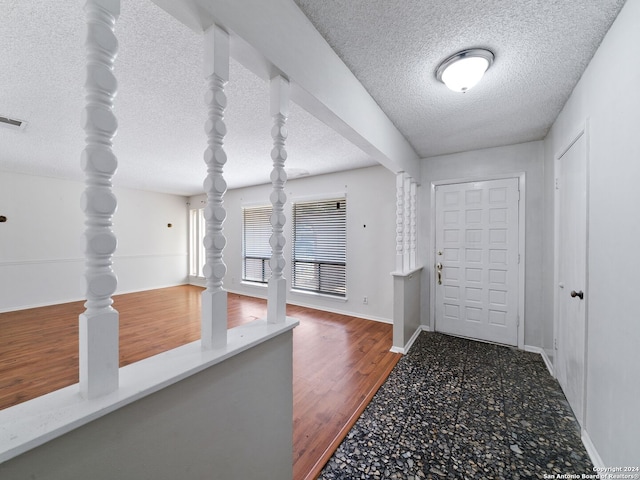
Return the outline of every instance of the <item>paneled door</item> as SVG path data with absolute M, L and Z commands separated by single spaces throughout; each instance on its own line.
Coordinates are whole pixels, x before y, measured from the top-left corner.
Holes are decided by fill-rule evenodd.
M 436 186 L 435 196 L 436 222 L 436 250 L 434 270 L 435 276 L 435 329 L 439 332 L 515 346 L 518 342 L 519 262 L 519 180 L 515 178 L 504 179 Z
M 582 426 L 584 409 L 586 321 L 586 255 L 587 215 L 586 192 L 587 179 L 586 160 L 586 140 L 584 132 L 558 160 L 558 181 L 556 186 L 558 191 L 559 240 L 558 251 L 558 321 L 556 338 L 557 348 L 556 376 L 578 421 Z

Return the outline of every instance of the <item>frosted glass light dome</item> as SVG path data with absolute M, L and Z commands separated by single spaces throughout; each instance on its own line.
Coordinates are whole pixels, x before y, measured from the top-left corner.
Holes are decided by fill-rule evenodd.
M 437 79 L 443 82 L 452 91 L 464 93 L 476 85 L 493 62 L 494 57 L 493 53 L 488 50 L 482 49 L 473 49 L 460 52 L 450 57 L 440 64 L 436 72 Z

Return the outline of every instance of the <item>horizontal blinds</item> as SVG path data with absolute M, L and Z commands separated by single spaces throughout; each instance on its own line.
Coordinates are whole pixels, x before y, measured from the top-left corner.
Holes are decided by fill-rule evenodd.
M 272 206 L 260 206 L 243 208 L 243 280 L 266 283 L 271 274 L 269 263 L 269 259 L 271 255 L 271 248 L 269 241 L 272 231 L 269 219 L 271 214 Z
M 336 198 L 320 201 L 294 203 L 293 215 L 294 237 L 293 260 L 293 287 L 300 289 L 340 296 L 346 296 L 346 209 L 347 205 L 346 198 Z

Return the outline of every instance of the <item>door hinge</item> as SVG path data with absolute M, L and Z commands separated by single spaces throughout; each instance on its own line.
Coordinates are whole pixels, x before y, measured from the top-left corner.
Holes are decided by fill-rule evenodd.
M 519 253 L 518 256 L 517 262 L 519 265 L 521 260 L 521 256 Z
M 556 350 L 558 349 L 558 345 L 557 338 L 554 338 L 554 349 Z
M 560 183 L 559 178 L 555 178 L 555 188 L 556 190 L 560 189 Z
M 517 327 L 521 326 L 520 325 L 520 318 L 518 314 L 517 319 Z

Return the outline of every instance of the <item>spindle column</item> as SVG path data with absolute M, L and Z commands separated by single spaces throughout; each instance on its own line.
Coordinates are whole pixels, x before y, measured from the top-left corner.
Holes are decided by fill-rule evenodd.
M 404 217 L 405 201 L 404 188 L 405 184 L 404 179 L 404 172 L 401 171 L 396 174 L 396 271 L 400 272 L 404 271 L 404 238 L 405 234 L 404 227 Z
M 396 174 L 396 272 L 407 272 L 416 268 L 417 264 L 417 192 L 418 184 L 411 176 L 406 173 L 401 171 Z
M 287 156 L 285 144 L 288 133 L 286 127 L 286 122 L 289 112 L 289 81 L 281 76 L 276 76 L 271 81 L 271 114 L 274 122 L 271 133 L 273 140 L 273 147 L 271 153 L 273 168 L 271 173 L 272 191 L 270 198 L 272 206 L 272 212 L 270 220 L 272 227 L 272 233 L 270 240 L 272 251 L 270 260 L 271 276 L 268 283 L 268 294 L 267 319 L 268 323 L 281 323 L 285 321 L 286 315 L 286 294 L 287 284 L 282 272 L 286 264 L 283 252 L 286 240 L 283 231 L 286 220 L 284 209 L 286 198 L 284 187 L 287 177 L 284 167 Z
M 409 271 L 410 269 L 411 232 L 411 183 L 412 183 L 410 175 L 405 173 L 404 178 L 404 185 L 403 189 L 404 195 L 404 214 L 403 229 L 404 233 L 403 256 L 403 271 Z
M 222 201 L 227 188 L 223 175 L 223 167 L 227 159 L 223 146 L 226 133 L 226 126 L 224 122 L 224 113 L 227 103 L 224 88 L 229 79 L 229 38 L 227 33 L 215 24 L 204 33 L 204 73 L 208 87 L 205 98 L 208 109 L 208 118 L 205 125 L 205 129 L 208 139 L 208 147 L 203 155 L 208 173 L 203 185 L 208 199 L 204 212 L 206 222 L 204 242 L 206 260 L 203 271 L 206 282 L 206 289 L 202 294 L 201 340 L 203 348 L 208 349 L 224 347 L 227 342 L 227 293 L 223 288 L 223 280 L 226 273 L 226 266 L 223 260 L 223 250 L 226 244 L 223 228 L 226 212 Z
M 417 200 L 417 182 L 412 178 L 410 188 L 410 206 L 411 210 L 410 219 L 410 236 L 409 269 L 415 269 L 417 265 L 417 209 L 418 205 Z
M 113 29 L 120 12 L 120 0 L 87 0 L 84 7 L 87 25 L 85 42 L 87 63 L 85 87 L 86 103 L 82 116 L 82 123 L 86 135 L 85 146 L 81 159 L 82 168 L 85 173 L 85 189 L 80 200 L 85 216 L 85 230 L 84 235 L 86 311 L 79 316 L 79 377 L 81 394 L 86 398 L 94 398 L 114 391 L 118 388 L 119 358 L 118 344 L 119 314 L 112 306 L 112 296 L 117 286 L 117 278 L 112 268 L 112 257 L 117 245 L 117 240 L 112 228 L 112 217 L 116 210 L 117 201 L 112 189 L 111 179 L 117 169 L 117 160 L 112 151 L 112 140 L 117 130 L 117 121 L 113 111 L 113 102 L 117 89 L 117 82 L 113 72 L 113 65 L 119 46 Z

